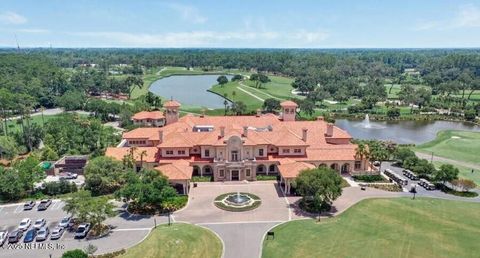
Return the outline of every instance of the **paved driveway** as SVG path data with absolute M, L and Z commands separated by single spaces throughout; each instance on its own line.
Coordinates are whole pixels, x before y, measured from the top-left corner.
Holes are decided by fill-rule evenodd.
M 199 183 L 197 188 L 192 188 L 190 192 L 190 198 L 188 206 L 183 210 L 176 212 L 174 216 L 176 221 L 185 221 L 201 225 L 210 229 L 217 233 L 222 240 L 224 245 L 224 257 L 246 258 L 259 257 L 260 252 L 263 241 L 263 237 L 268 230 L 279 223 L 289 220 L 291 216 L 288 202 L 278 187 L 276 182 L 268 181 L 258 182 L 214 183 Z M 214 206 L 213 201 L 219 195 L 230 192 L 248 192 L 261 197 L 262 203 L 258 208 L 251 211 L 241 212 L 230 212 L 222 210 Z
M 215 223 L 238 222 L 272 222 L 285 221 L 289 219 L 289 211 L 287 202 L 282 193 L 274 182 L 262 182 L 258 181 L 245 183 L 241 182 L 233 184 L 231 183 L 206 183 L 200 184 L 195 188 L 191 188 L 189 204 L 185 209 L 175 213 L 175 220 L 193 223 Z M 254 194 L 261 198 L 262 204 L 256 209 L 244 212 L 231 212 L 222 210 L 216 207 L 213 203 L 214 199 L 220 195 L 229 192 L 246 192 Z

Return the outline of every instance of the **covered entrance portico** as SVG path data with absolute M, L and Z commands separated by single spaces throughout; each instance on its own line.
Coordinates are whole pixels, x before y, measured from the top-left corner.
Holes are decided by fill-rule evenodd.
M 292 183 L 295 179 L 300 173 L 301 171 L 309 169 L 314 169 L 315 165 L 309 163 L 290 160 L 288 163 L 283 163 L 277 166 L 280 173 L 280 185 L 284 193 L 288 195 L 293 193 L 292 192 Z

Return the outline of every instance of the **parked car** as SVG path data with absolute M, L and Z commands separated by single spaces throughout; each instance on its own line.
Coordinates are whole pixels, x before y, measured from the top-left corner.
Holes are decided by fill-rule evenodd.
M 28 243 L 34 241 L 36 236 L 37 236 L 37 230 L 33 228 L 33 229 L 28 230 L 24 238 L 24 243 Z
M 47 208 L 51 205 L 52 201 L 49 199 L 47 200 L 42 200 L 38 206 L 37 209 L 38 211 L 42 211 L 47 210 Z
M 50 238 L 52 240 L 60 239 L 62 236 L 65 230 L 64 227 L 58 226 L 57 226 L 52 230 Z
M 36 241 L 43 241 L 47 239 L 48 239 L 49 234 L 50 234 L 48 227 L 42 227 L 42 228 L 38 230 L 37 234 Z
M 28 218 L 24 218 L 20 223 L 18 229 L 18 230 L 25 231 L 31 226 L 31 220 Z
M 37 219 L 34 223 L 34 226 L 33 227 L 37 230 L 43 227 L 44 225 L 45 227 L 46 221 L 46 220 L 42 218 L 41 219 Z
M 11 243 L 16 243 L 20 240 L 23 235 L 23 231 L 21 230 L 16 230 L 9 233 L 8 238 L 8 242 Z
M 0 232 L 0 246 L 4 246 L 3 245 L 7 239 L 8 237 L 8 232 L 7 230 L 3 230 L 1 231 Z
M 72 218 L 71 216 L 67 216 L 63 218 L 62 219 L 59 223 L 58 225 L 59 227 L 68 228 L 72 225 Z
M 29 201 L 25 203 L 24 206 L 24 210 L 32 210 L 36 203 L 35 201 Z
M 74 232 L 74 237 L 77 238 L 85 238 L 88 233 L 90 229 L 90 225 L 89 223 L 85 223 L 80 225 L 79 225 L 75 233 Z
M 69 180 L 76 179 L 78 178 L 78 174 L 69 172 L 67 172 L 66 174 L 65 172 L 64 178 L 69 179 Z

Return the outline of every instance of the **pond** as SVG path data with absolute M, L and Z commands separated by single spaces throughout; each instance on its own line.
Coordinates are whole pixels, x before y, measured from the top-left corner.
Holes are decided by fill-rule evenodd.
M 155 94 L 169 99 L 172 98 L 184 105 L 203 107 L 213 109 L 220 108 L 224 108 L 224 98 L 216 94 L 206 91 L 216 84 L 217 84 L 217 79 L 219 75 L 180 75 L 176 76 L 172 76 L 160 79 L 151 84 L 150 91 Z M 226 76 L 230 79 L 233 76 Z
M 354 138 L 363 139 L 391 140 L 398 143 L 407 144 L 418 144 L 427 142 L 433 140 L 438 132 L 442 130 L 455 130 L 480 131 L 480 127 L 475 125 L 461 122 L 441 121 L 381 121 L 383 122 L 369 121 L 368 117 L 364 120 L 357 120 L 337 119 L 335 123 L 336 125 L 350 133 Z

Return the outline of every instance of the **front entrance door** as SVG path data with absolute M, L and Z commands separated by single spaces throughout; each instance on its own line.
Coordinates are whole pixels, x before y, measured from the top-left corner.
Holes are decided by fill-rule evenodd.
M 234 181 L 239 181 L 239 170 L 232 170 L 231 173 L 231 180 Z

